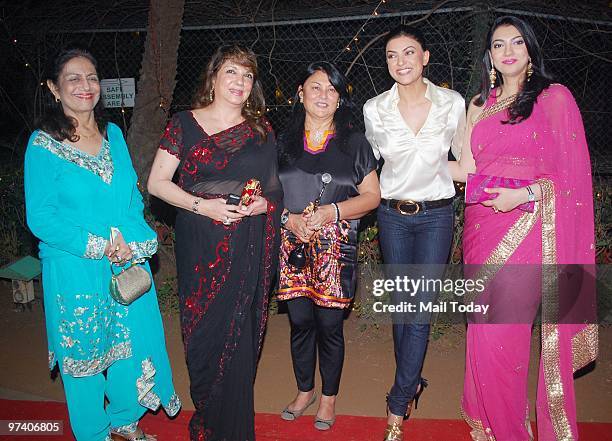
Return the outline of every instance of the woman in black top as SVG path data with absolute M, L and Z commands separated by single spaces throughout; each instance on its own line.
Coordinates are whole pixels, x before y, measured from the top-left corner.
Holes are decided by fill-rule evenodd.
M 287 300 L 291 327 L 291 352 L 298 389 L 297 397 L 280 413 L 284 420 L 293 420 L 301 415 L 305 409 L 316 401 L 314 390 L 314 377 L 317 345 L 322 383 L 322 394 L 315 423 L 317 430 L 329 430 L 335 421 L 335 401 L 338 390 L 344 355 L 343 320 L 345 310 L 349 307 L 355 292 L 358 219 L 376 207 L 381 199 L 376 172 L 377 163 L 370 146 L 363 134 L 354 130 L 350 122 L 352 105 L 347 80 L 334 65 L 325 61 L 310 64 L 299 87 L 291 122 L 278 141 L 280 157 L 279 176 L 283 188 L 285 209 L 282 216 L 280 271 L 278 299 Z M 301 268 L 293 264 L 290 254 L 297 246 L 303 246 L 307 263 Z M 329 181 L 321 195 L 324 180 Z

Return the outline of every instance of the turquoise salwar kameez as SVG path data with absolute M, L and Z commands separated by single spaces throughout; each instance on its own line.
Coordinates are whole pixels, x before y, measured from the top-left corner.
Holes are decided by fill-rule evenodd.
M 162 405 L 169 416 L 174 416 L 180 408 L 180 401 L 174 390 L 161 317 L 154 287 L 127 307 L 114 301 L 109 294 L 111 272 L 110 263 L 104 252 L 112 226 L 119 230 L 130 247 L 136 260 L 143 261 L 157 250 L 156 234 L 144 220 L 142 198 L 137 186 L 137 179 L 121 129 L 109 122 L 106 137 L 98 155 L 92 156 L 64 142 L 59 142 L 41 130 L 34 131 L 29 141 L 25 159 L 25 186 L 27 219 L 30 229 L 40 240 L 40 254 L 43 272 L 43 284 L 50 370 L 58 364 L 64 385 L 72 429 L 78 441 L 97 441 L 110 440 L 110 431 L 127 432 L 135 430 L 137 422 L 148 409 L 155 410 Z

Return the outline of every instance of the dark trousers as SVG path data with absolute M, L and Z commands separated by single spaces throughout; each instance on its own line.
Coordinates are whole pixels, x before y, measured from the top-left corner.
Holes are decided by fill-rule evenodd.
M 396 210 L 380 204 L 377 212 L 380 244 L 385 264 L 398 265 L 446 264 L 448 260 L 453 233 L 454 214 L 452 205 L 439 208 L 423 210 L 415 215 L 403 215 Z M 417 322 L 407 323 L 393 323 L 393 334 L 396 364 L 395 380 L 387 399 L 390 412 L 396 415 L 404 415 L 418 387 L 429 336 L 429 324 L 420 317 Z M 430 270 L 426 277 L 441 277 L 444 273 L 434 274 Z
M 294 371 L 299 391 L 307 392 L 313 389 L 317 350 L 319 357 L 319 366 L 322 382 L 322 394 L 329 396 L 337 395 L 339 386 L 344 357 L 344 344 L 343 329 L 344 309 L 318 307 L 308 298 L 301 297 L 287 301 L 291 330 L 291 352 Z

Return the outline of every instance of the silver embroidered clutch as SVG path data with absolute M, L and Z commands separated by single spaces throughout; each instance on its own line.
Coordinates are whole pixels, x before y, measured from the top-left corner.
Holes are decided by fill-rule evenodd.
M 144 267 L 138 264 L 134 263 L 126 269 L 122 270 L 119 274 L 112 274 L 110 284 L 110 295 L 114 300 L 123 305 L 128 305 L 140 297 L 145 293 L 150 290 L 152 283 L 151 277 Z

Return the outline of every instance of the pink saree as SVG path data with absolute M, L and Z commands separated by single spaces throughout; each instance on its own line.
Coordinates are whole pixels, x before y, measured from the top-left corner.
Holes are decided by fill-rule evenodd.
M 571 92 L 562 85 L 554 84 L 540 94 L 530 117 L 519 124 L 500 124 L 508 118 L 507 110 L 486 111 L 495 104 L 495 97 L 489 97 L 483 116 L 476 124 L 472 132 L 471 147 L 479 174 L 538 180 L 543 188 L 543 199 L 537 203 L 533 214 L 516 209 L 510 212 L 495 214 L 492 209 L 479 204 L 466 207 L 463 243 L 465 264 L 493 266 L 524 265 L 541 268 L 535 289 L 517 292 L 517 301 L 542 301 L 542 335 L 542 345 L 536 405 L 539 441 L 578 440 L 573 373 L 596 358 L 597 350 L 597 327 L 592 324 L 561 324 L 556 321 L 559 307 L 569 290 L 560 290 L 558 276 L 544 269 L 549 265 L 586 264 L 586 271 L 593 271 L 595 249 L 591 167 L 581 116 Z M 532 324 L 525 322 L 521 324 L 468 324 L 465 379 L 461 413 L 472 428 L 472 439 L 480 441 L 525 441 L 533 439 L 529 419 L 527 384 Z M 491 297 L 495 297 L 495 275 L 489 275 L 487 288 Z M 503 295 L 512 291 L 505 289 Z

